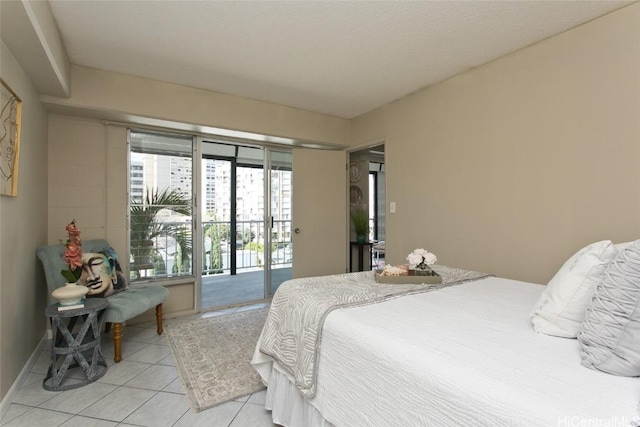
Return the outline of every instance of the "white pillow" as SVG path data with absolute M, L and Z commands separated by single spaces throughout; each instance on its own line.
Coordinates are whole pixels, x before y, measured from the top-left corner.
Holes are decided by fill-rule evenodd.
M 588 309 L 578 337 L 581 347 L 582 365 L 615 375 L 628 376 L 640 376 L 640 239 L 620 252 L 606 270 L 603 280 L 597 285 L 594 296 Z
M 617 254 L 617 250 L 610 240 L 605 240 L 591 244 L 581 249 L 568 260 L 564 264 L 547 285 L 531 313 L 533 326 L 536 332 L 560 337 L 573 338 L 577 337 L 582 322 L 595 291 L 596 285 L 603 279 L 605 270 Z

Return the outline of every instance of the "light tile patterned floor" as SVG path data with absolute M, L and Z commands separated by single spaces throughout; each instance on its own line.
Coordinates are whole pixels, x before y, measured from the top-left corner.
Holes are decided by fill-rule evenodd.
M 53 392 L 43 389 L 42 382 L 47 372 L 51 349 L 46 345 L 0 424 L 7 427 L 22 426 L 107 427 L 111 426 L 188 427 L 208 426 L 213 427 L 273 427 L 270 412 L 264 409 L 264 391 L 239 398 L 202 412 L 195 413 L 190 408 L 164 336 L 157 336 L 154 323 L 124 327 L 123 331 L 122 362 L 113 364 L 113 346 L 110 333 L 103 337 L 102 348 L 109 366 L 106 374 L 96 382 L 76 389 L 62 392 Z M 205 313 L 190 318 L 202 318 L 226 314 L 240 310 L 263 308 L 266 303 Z M 69 372 L 67 381 L 72 382 L 82 378 L 82 372 Z M 164 324 L 187 319 L 183 317 L 179 319 L 166 320 Z

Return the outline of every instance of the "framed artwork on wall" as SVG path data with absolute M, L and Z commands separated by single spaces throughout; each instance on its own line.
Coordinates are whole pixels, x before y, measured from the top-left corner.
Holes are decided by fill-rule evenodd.
M 363 200 L 363 195 L 362 191 L 358 186 L 352 185 L 350 188 L 350 206 L 353 207 L 357 207 L 361 205 Z
M 7 196 L 17 196 L 20 138 L 22 105 L 22 101 L 4 80 L 0 78 L 0 104 L 1 108 L 0 113 L 2 125 L 0 128 L 0 195 Z
M 351 162 L 349 166 L 349 172 L 350 182 L 353 183 L 357 183 L 360 179 L 361 176 L 360 171 L 360 166 L 355 162 Z

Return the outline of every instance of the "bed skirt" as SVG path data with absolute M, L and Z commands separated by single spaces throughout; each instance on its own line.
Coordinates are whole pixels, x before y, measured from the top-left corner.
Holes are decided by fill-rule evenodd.
M 321 413 L 306 399 L 305 399 L 286 375 L 277 369 L 275 363 L 273 363 L 269 377 L 269 384 L 267 388 L 265 402 L 265 408 L 272 412 L 272 419 L 274 423 L 287 427 L 335 427 L 331 423 L 324 419 Z

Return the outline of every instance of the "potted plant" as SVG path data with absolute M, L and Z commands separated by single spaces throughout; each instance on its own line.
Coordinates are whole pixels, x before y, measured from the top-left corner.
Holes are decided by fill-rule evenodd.
M 351 212 L 351 217 L 354 227 L 356 234 L 356 241 L 359 243 L 363 243 L 366 241 L 369 231 L 369 220 L 368 211 L 364 208 L 356 208 Z
M 154 268 L 159 254 L 154 246 L 154 239 L 161 236 L 171 237 L 176 241 L 178 257 L 177 262 L 181 267 L 179 271 L 183 270 L 185 265 L 189 265 L 189 260 L 192 250 L 192 237 L 187 228 L 182 224 L 160 221 L 159 215 L 161 211 L 168 210 L 178 214 L 191 216 L 190 201 L 179 191 L 166 189 L 162 190 L 148 188 L 142 202 L 131 200 L 130 216 L 131 232 L 131 253 L 135 267 L 139 270 L 143 267 Z

